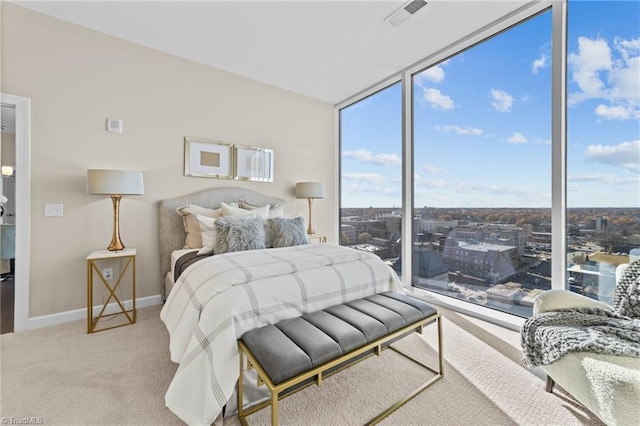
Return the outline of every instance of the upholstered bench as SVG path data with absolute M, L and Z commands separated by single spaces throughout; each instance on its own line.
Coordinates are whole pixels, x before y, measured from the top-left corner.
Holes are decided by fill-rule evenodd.
M 271 404 L 272 425 L 278 425 L 278 400 L 313 383 L 320 385 L 325 377 L 351 365 L 355 362 L 374 353 L 380 355 L 384 348 L 389 347 L 436 374 L 426 382 L 366 424 L 375 424 L 443 377 L 442 331 L 441 316 L 432 306 L 418 299 L 396 292 L 386 292 L 348 302 L 247 332 L 238 341 L 240 351 L 240 377 L 238 385 L 238 415 L 242 424 L 247 425 L 245 417 Z M 437 321 L 439 366 L 436 370 L 390 346 L 395 341 L 416 331 L 421 333 L 423 326 Z M 248 409 L 243 410 L 243 370 L 255 368 L 258 376 L 258 385 L 265 384 L 271 392 L 271 399 Z M 245 366 L 245 356 L 248 362 Z

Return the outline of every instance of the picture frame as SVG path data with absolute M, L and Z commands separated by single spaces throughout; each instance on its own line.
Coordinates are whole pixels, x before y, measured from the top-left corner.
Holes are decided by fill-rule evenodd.
M 234 145 L 234 152 L 235 165 L 234 170 L 234 179 L 239 180 L 243 180 L 265 182 L 273 182 L 274 172 L 274 152 L 272 149 L 248 146 Z
M 234 152 L 232 144 L 195 137 L 184 137 L 184 176 L 216 178 L 223 179 L 232 179 L 233 175 L 233 156 Z

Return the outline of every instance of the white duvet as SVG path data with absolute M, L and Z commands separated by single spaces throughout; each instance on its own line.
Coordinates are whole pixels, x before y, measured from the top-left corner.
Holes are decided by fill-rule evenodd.
M 331 244 L 309 244 L 300 246 L 230 253 L 210 257 L 191 266 L 179 277 L 161 312 L 161 318 L 169 331 L 171 359 L 180 365 L 165 395 L 166 406 L 189 425 L 209 425 L 214 421 L 233 394 L 239 373 L 237 339 L 249 330 L 355 299 L 386 291 L 402 291 L 401 283 L 393 270 L 373 254 Z

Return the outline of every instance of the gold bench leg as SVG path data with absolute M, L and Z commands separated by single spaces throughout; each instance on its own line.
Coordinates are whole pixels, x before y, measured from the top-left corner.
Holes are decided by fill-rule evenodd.
M 436 374 L 436 375 L 415 389 L 405 397 L 394 404 L 382 412 L 372 419 L 365 423 L 366 426 L 375 425 L 418 395 L 443 377 L 443 357 L 442 324 L 441 326 L 442 317 L 438 316 L 436 320 L 437 322 L 438 344 L 438 361 L 439 367 L 438 372 L 424 363 L 403 352 L 396 348 L 389 346 L 394 351 L 411 360 L 426 369 Z
M 272 426 L 277 426 L 278 424 L 278 393 L 272 391 L 271 404 L 271 416 Z
M 238 413 L 238 417 L 240 421 L 243 426 L 247 426 L 247 423 L 245 419 L 243 407 L 243 381 L 244 359 L 244 351 L 239 346 L 239 368 L 238 391 L 237 395 Z

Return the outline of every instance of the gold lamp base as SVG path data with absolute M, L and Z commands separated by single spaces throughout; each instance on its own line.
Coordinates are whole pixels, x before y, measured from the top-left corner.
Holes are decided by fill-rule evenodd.
M 312 198 L 308 198 L 309 212 L 309 217 L 307 233 L 308 235 L 312 235 L 316 232 L 313 230 L 312 223 L 312 203 L 313 199 Z
M 121 197 L 121 195 L 114 194 L 116 195 L 111 195 L 114 211 L 114 223 L 112 240 L 108 248 L 109 251 L 119 251 L 124 249 L 125 247 L 120 238 L 119 231 L 119 208 Z

